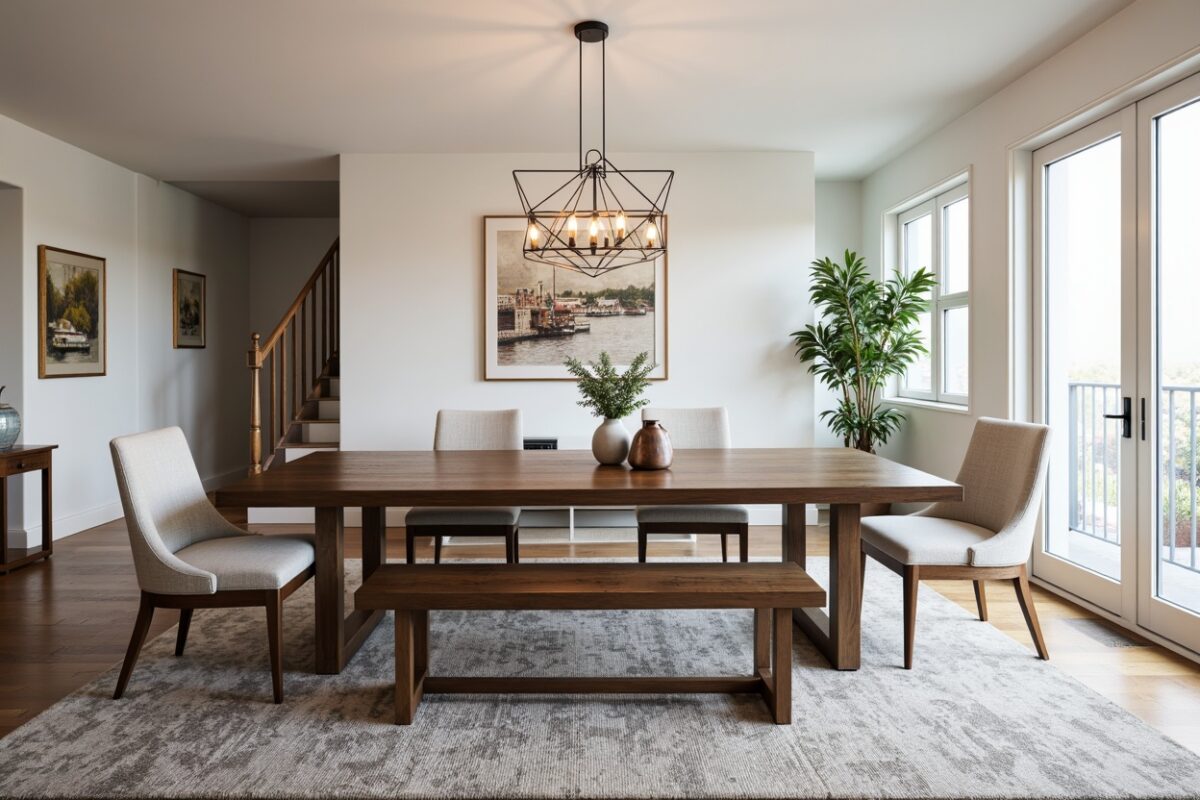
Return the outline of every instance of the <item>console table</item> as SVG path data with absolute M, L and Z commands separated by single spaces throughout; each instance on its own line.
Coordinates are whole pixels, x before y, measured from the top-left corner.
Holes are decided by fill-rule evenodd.
M 58 445 L 17 445 L 7 450 L 0 450 L 0 576 L 20 567 L 51 555 L 53 543 L 52 526 L 52 452 Z M 42 512 L 41 547 L 19 548 L 10 548 L 8 540 L 8 477 L 36 471 L 41 471 L 41 500 Z

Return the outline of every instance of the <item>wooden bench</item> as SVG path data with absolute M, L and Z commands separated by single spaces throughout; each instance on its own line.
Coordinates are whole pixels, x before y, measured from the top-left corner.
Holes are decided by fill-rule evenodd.
M 384 565 L 375 570 L 355 593 L 356 608 L 363 610 L 394 609 L 396 633 L 396 724 L 410 724 L 424 693 L 761 693 L 777 724 L 791 723 L 791 658 L 793 609 L 824 606 L 826 592 L 794 562 L 721 564 L 644 564 Z M 429 612 L 433 610 L 614 610 L 620 609 L 754 609 L 753 668 L 749 675 L 718 677 L 445 677 L 428 675 Z

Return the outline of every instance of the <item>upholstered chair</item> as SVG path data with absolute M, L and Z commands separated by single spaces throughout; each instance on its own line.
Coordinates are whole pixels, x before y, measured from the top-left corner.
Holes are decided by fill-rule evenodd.
M 965 488 L 963 502 L 938 502 L 912 515 L 864 517 L 861 521 L 862 567 L 868 555 L 902 576 L 904 597 L 904 667 L 912 669 L 918 587 L 921 579 L 960 579 L 973 581 L 980 620 L 987 621 L 985 580 L 1011 580 L 1039 657 L 1049 659 L 1039 625 L 1028 580 L 1026 564 L 1031 554 L 1047 467 L 1049 427 L 982 417 L 976 424 L 957 482 Z
M 721 538 L 722 561 L 728 561 L 727 535 L 738 535 L 740 561 L 748 561 L 748 510 L 742 505 L 688 505 L 684 506 L 642 506 L 637 509 L 638 537 L 638 559 L 642 562 L 646 561 L 648 536 L 654 534 L 718 534 Z M 674 449 L 729 449 L 732 445 L 727 411 L 724 407 L 671 409 L 646 407 L 642 412 L 642 420 L 658 420 L 667 431 Z
M 265 607 L 274 702 L 282 703 L 282 602 L 314 574 L 314 547 L 312 535 L 252 535 L 229 522 L 212 506 L 205 494 L 183 432 L 177 426 L 113 439 L 110 447 L 127 526 L 141 598 L 135 627 L 113 697 L 122 698 L 157 608 L 180 609 L 175 655 L 182 657 L 194 608 Z
M 434 537 L 434 562 L 440 563 L 444 536 L 481 536 L 502 537 L 505 542 L 506 561 L 513 564 L 519 561 L 519 507 L 414 507 L 406 515 L 406 554 L 408 563 L 415 563 L 415 539 L 419 537 Z M 521 412 L 517 409 L 476 411 L 468 410 L 440 410 L 435 421 L 434 451 L 477 450 L 519 450 L 523 448 Z

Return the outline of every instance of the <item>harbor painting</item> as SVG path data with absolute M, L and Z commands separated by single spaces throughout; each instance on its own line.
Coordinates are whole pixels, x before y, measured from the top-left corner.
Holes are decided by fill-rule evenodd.
M 666 258 L 617 269 L 595 278 L 573 271 L 526 260 L 521 252 L 527 227 L 523 216 L 485 217 L 485 378 L 490 380 L 521 379 L 572 380 L 563 363 L 570 357 L 589 362 L 606 350 L 619 368 L 627 367 L 640 352 L 650 353 L 656 366 L 650 379 L 667 378 L 666 327 Z
M 43 245 L 38 247 L 39 267 L 39 378 L 101 376 L 106 374 L 106 262 L 103 258 Z
M 173 272 L 173 348 L 204 348 L 206 344 L 206 276 L 176 268 Z

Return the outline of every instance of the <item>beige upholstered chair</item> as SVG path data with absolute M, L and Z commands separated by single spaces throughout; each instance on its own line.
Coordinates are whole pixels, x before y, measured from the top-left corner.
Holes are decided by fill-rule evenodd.
M 638 535 L 638 560 L 646 561 L 648 534 L 717 534 L 721 536 L 722 560 L 728 561 L 726 536 L 730 534 L 739 536 L 739 556 L 741 561 L 748 561 L 748 510 L 738 505 L 691 505 L 687 506 L 642 506 L 637 509 Z M 674 449 L 729 449 L 732 445 L 727 411 L 724 407 L 679 409 L 657 408 L 643 408 L 642 420 L 658 420 L 667 431 Z
M 406 516 L 406 554 L 408 563 L 415 563 L 415 537 L 433 537 L 435 545 L 434 562 L 440 564 L 443 536 L 497 536 L 504 537 L 507 563 L 519 562 L 519 507 L 488 507 L 468 508 L 446 507 L 415 507 Z M 519 450 L 523 448 L 521 414 L 518 409 L 492 411 L 440 410 L 437 415 L 433 450 Z
M 868 516 L 861 520 L 862 566 L 869 555 L 904 577 L 904 667 L 911 670 L 918 588 L 920 579 L 960 579 L 973 580 L 980 620 L 988 620 L 984 580 L 1011 579 L 1039 656 L 1048 659 L 1028 581 L 1026 563 L 1030 556 L 1046 473 L 1049 435 L 1048 426 L 985 418 L 978 420 L 956 482 L 964 486 L 964 501 L 936 503 L 910 516 Z
M 122 698 L 156 608 L 180 609 L 175 656 L 182 656 L 194 608 L 265 606 L 274 702 L 282 703 L 282 602 L 314 574 L 314 548 L 312 535 L 259 535 L 247 533 L 225 520 L 207 499 L 182 430 L 174 427 L 114 439 L 110 446 L 141 594 L 140 607 L 131 640 L 113 698 Z

